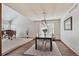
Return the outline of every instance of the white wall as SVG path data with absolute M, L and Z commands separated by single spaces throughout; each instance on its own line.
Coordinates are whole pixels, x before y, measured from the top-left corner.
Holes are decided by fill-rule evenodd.
M 66 14 L 64 18 L 62 19 L 61 20 L 61 40 L 66 44 L 73 50 L 78 54 L 79 54 L 79 6 L 71 12 Z M 68 18 L 68 17 L 72 16 L 72 30 L 64 30 L 64 20 Z
M 7 6 L 3 4 L 2 7 L 3 11 L 2 12 L 3 16 L 2 14 L 2 24 L 7 24 L 8 22 L 5 21 L 13 20 L 12 23 L 12 25 L 15 25 L 16 32 L 16 36 L 19 37 L 26 37 L 26 32 L 28 28 L 31 29 L 32 25 L 32 21 L 26 17 L 25 17 L 12 9 Z M 29 30 L 30 32 L 31 35 L 32 30 Z M 7 29 L 9 29 L 8 27 Z M 14 17 L 16 18 L 13 18 Z M 3 26 L 4 25 L 2 25 L 2 26 Z
M 26 37 L 26 32 L 28 28 L 30 33 L 28 34 L 32 33 L 30 32 L 31 22 L 33 22 L 21 15 L 13 21 L 14 24 L 15 22 L 16 27 L 15 25 L 16 29 L 16 34 L 17 32 L 16 36 L 19 37 Z M 29 36 L 30 36 L 30 35 L 29 34 Z
M 32 34 L 33 36 L 37 36 L 40 28 L 40 22 L 38 21 L 33 21 L 32 26 Z

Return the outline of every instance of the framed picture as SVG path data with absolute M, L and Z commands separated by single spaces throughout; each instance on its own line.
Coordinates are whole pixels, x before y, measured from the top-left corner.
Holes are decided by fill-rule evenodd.
M 68 18 L 64 21 L 64 30 L 72 30 L 72 16 Z

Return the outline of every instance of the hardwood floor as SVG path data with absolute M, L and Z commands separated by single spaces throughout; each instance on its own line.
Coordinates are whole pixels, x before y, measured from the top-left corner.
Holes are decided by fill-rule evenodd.
M 31 41 L 20 47 L 9 53 L 4 56 L 24 56 L 24 54 L 22 54 L 34 44 L 34 40 Z M 67 49 L 67 45 L 66 47 L 61 41 L 55 41 L 63 57 L 64 56 L 78 56 L 68 48 Z
M 60 41 L 55 41 L 63 57 L 64 56 L 78 56 L 64 44 Z
M 18 48 L 12 51 L 5 56 L 24 56 L 24 52 L 28 49 L 34 44 L 34 40 L 31 41 Z

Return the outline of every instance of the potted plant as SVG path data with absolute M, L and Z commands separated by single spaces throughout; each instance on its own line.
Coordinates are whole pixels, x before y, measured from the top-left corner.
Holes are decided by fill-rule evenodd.
M 44 30 L 43 28 L 44 35 L 46 38 L 46 32 L 48 31 L 46 27 Z

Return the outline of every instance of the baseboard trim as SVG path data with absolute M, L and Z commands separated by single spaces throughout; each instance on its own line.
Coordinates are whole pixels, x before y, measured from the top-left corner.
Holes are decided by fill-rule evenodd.
M 66 46 L 68 47 L 66 48 L 68 48 L 74 53 L 78 56 L 79 56 L 79 53 L 77 52 L 66 44 L 63 40 L 59 40 Z

